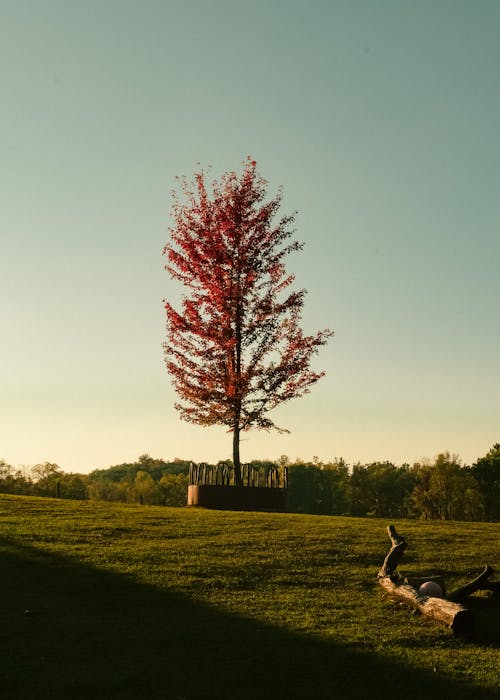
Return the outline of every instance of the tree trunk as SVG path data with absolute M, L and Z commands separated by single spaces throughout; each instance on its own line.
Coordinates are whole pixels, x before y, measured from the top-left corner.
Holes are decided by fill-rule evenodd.
M 413 586 L 404 583 L 399 584 L 392 581 L 389 576 L 379 578 L 380 585 L 394 598 L 418 610 L 423 614 L 445 623 L 456 632 L 466 633 L 472 631 L 474 624 L 474 620 L 472 612 L 459 604 L 445 599 L 420 595 Z
M 243 484 L 241 471 L 240 452 L 240 429 L 239 424 L 235 424 L 233 431 L 233 461 L 235 484 L 237 486 L 242 486 Z
M 234 404 L 233 427 L 233 461 L 235 485 L 239 487 L 243 485 L 241 469 L 240 454 L 240 424 L 242 400 L 241 391 L 242 350 L 242 319 L 243 317 L 240 272 L 238 269 L 237 282 L 238 296 L 236 305 L 235 328 L 235 346 L 234 351 L 236 395 L 236 399 Z

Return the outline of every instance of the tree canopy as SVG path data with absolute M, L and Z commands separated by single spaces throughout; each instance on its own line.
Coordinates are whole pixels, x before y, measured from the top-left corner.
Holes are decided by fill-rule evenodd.
M 181 179 L 182 201 L 174 194 L 172 237 L 163 250 L 168 260 L 166 267 L 172 278 L 182 283 L 185 293 L 180 311 L 166 300 L 167 340 L 164 345 L 167 368 L 181 401 L 175 405 L 184 420 L 202 425 L 225 425 L 233 434 L 233 462 L 237 484 L 241 478 L 239 449 L 240 433 L 251 428 L 283 430 L 267 414 L 278 405 L 305 394 L 325 373 L 311 370 L 311 359 L 332 333 L 327 329 L 306 336 L 300 327 L 305 291 L 293 289 L 294 275 L 287 272 L 285 262 L 288 255 L 302 248 L 302 244 L 292 240 L 294 214 L 275 219 L 281 203 L 281 192 L 267 200 L 267 182 L 257 173 L 255 160 L 247 158 L 241 175 L 230 171 L 208 188 L 204 172 L 195 173 L 194 183 Z

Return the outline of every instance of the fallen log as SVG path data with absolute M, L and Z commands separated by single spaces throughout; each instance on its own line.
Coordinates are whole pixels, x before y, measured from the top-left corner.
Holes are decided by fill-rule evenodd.
M 467 633 L 473 630 L 474 624 L 474 618 L 472 612 L 457 602 L 438 597 L 422 595 L 415 587 L 403 582 L 396 570 L 398 564 L 407 545 L 406 541 L 396 531 L 395 526 L 389 525 L 387 530 L 392 546 L 384 561 L 383 565 L 378 574 L 378 580 L 383 589 L 394 599 L 405 604 L 409 605 L 423 614 L 446 624 L 457 633 Z
M 388 577 L 381 577 L 378 582 L 390 596 L 405 604 L 409 605 L 423 614 L 446 624 L 455 632 L 460 633 L 466 633 L 471 632 L 474 626 L 474 618 L 472 612 L 458 603 L 441 598 L 420 595 L 414 587 L 408 584 L 394 582 Z

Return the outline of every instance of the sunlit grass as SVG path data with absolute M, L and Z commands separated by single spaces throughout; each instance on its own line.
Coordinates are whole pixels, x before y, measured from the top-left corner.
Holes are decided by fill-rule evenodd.
M 408 674 L 407 697 L 418 697 L 419 683 L 429 699 L 459 690 L 461 697 L 488 697 L 500 683 L 500 614 L 498 601 L 476 596 L 477 629 L 473 639 L 455 637 L 448 628 L 387 601 L 375 578 L 390 544 L 385 531 L 387 523 L 381 520 L 264 513 L 243 513 L 64 501 L 0 495 L 1 552 L 5 561 L 0 586 L 5 614 L 0 637 L 2 658 L 15 650 L 1 677 L 8 697 L 21 697 L 18 673 L 24 673 L 30 697 L 63 697 L 70 688 L 74 697 L 96 692 L 97 678 L 108 669 L 102 697 L 218 698 L 223 697 L 287 697 L 276 680 L 272 659 L 278 645 L 299 649 L 304 656 L 316 645 L 310 673 L 316 676 L 317 694 L 296 689 L 294 697 L 347 697 L 352 683 L 353 698 L 365 683 L 367 697 L 386 697 L 387 689 L 381 680 L 379 691 L 360 675 L 358 664 L 376 662 L 395 675 L 396 686 Z M 444 569 L 449 589 L 473 578 L 487 562 L 499 572 L 500 530 L 497 524 L 445 522 L 396 521 L 397 529 L 408 538 L 409 547 L 399 568 L 406 573 Z M 184 676 L 191 677 L 212 642 L 227 672 L 208 688 L 172 680 L 171 696 L 160 681 L 159 657 L 184 659 Z M 49 645 L 43 665 L 23 656 L 27 623 Z M 65 640 L 48 636 L 47 626 L 69 636 L 73 645 L 81 643 L 84 660 L 72 659 L 69 676 L 60 658 L 65 658 Z M 131 607 L 154 605 L 163 607 L 157 622 L 145 611 L 143 628 L 131 612 Z M 119 642 L 122 662 L 115 666 L 98 657 Z M 323 665 L 342 653 L 342 673 L 329 672 Z M 242 623 L 246 631 L 224 646 L 225 633 Z M 151 667 L 137 656 L 138 634 L 151 659 Z M 141 676 L 135 677 L 126 656 L 131 647 Z M 192 625 L 181 639 L 175 638 L 188 615 Z M 237 678 L 248 662 L 253 680 Z M 36 677 L 44 679 L 52 693 L 45 694 Z M 130 676 L 128 686 L 120 685 L 119 673 Z M 297 666 L 287 656 L 288 674 Z M 93 645 L 80 638 L 84 634 L 93 638 Z M 265 649 L 269 665 L 258 655 Z M 30 648 L 38 648 L 35 639 L 29 638 Z M 31 570 L 33 586 L 26 583 Z M 248 661 L 241 651 L 248 646 Z M 198 628 L 193 619 L 205 620 Z

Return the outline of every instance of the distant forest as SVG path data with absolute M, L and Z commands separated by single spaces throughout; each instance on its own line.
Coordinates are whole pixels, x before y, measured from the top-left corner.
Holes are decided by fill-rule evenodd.
M 315 458 L 310 463 L 299 460 L 292 462 L 284 455 L 277 462 L 253 461 L 249 464 L 255 469 L 264 471 L 274 466 L 288 467 L 288 511 L 312 514 L 478 521 L 500 521 L 500 443 L 496 443 L 489 452 L 470 466 L 463 465 L 458 456 L 445 451 L 431 460 L 397 466 L 389 462 L 348 465 L 342 458 L 324 464 Z M 190 462 L 178 459 L 168 462 L 143 454 L 135 461 L 93 471 L 88 474 L 66 473 L 56 464 L 47 462 L 24 468 L 15 468 L 0 459 L 0 493 L 41 496 L 83 500 L 97 500 L 169 506 L 185 506 Z

